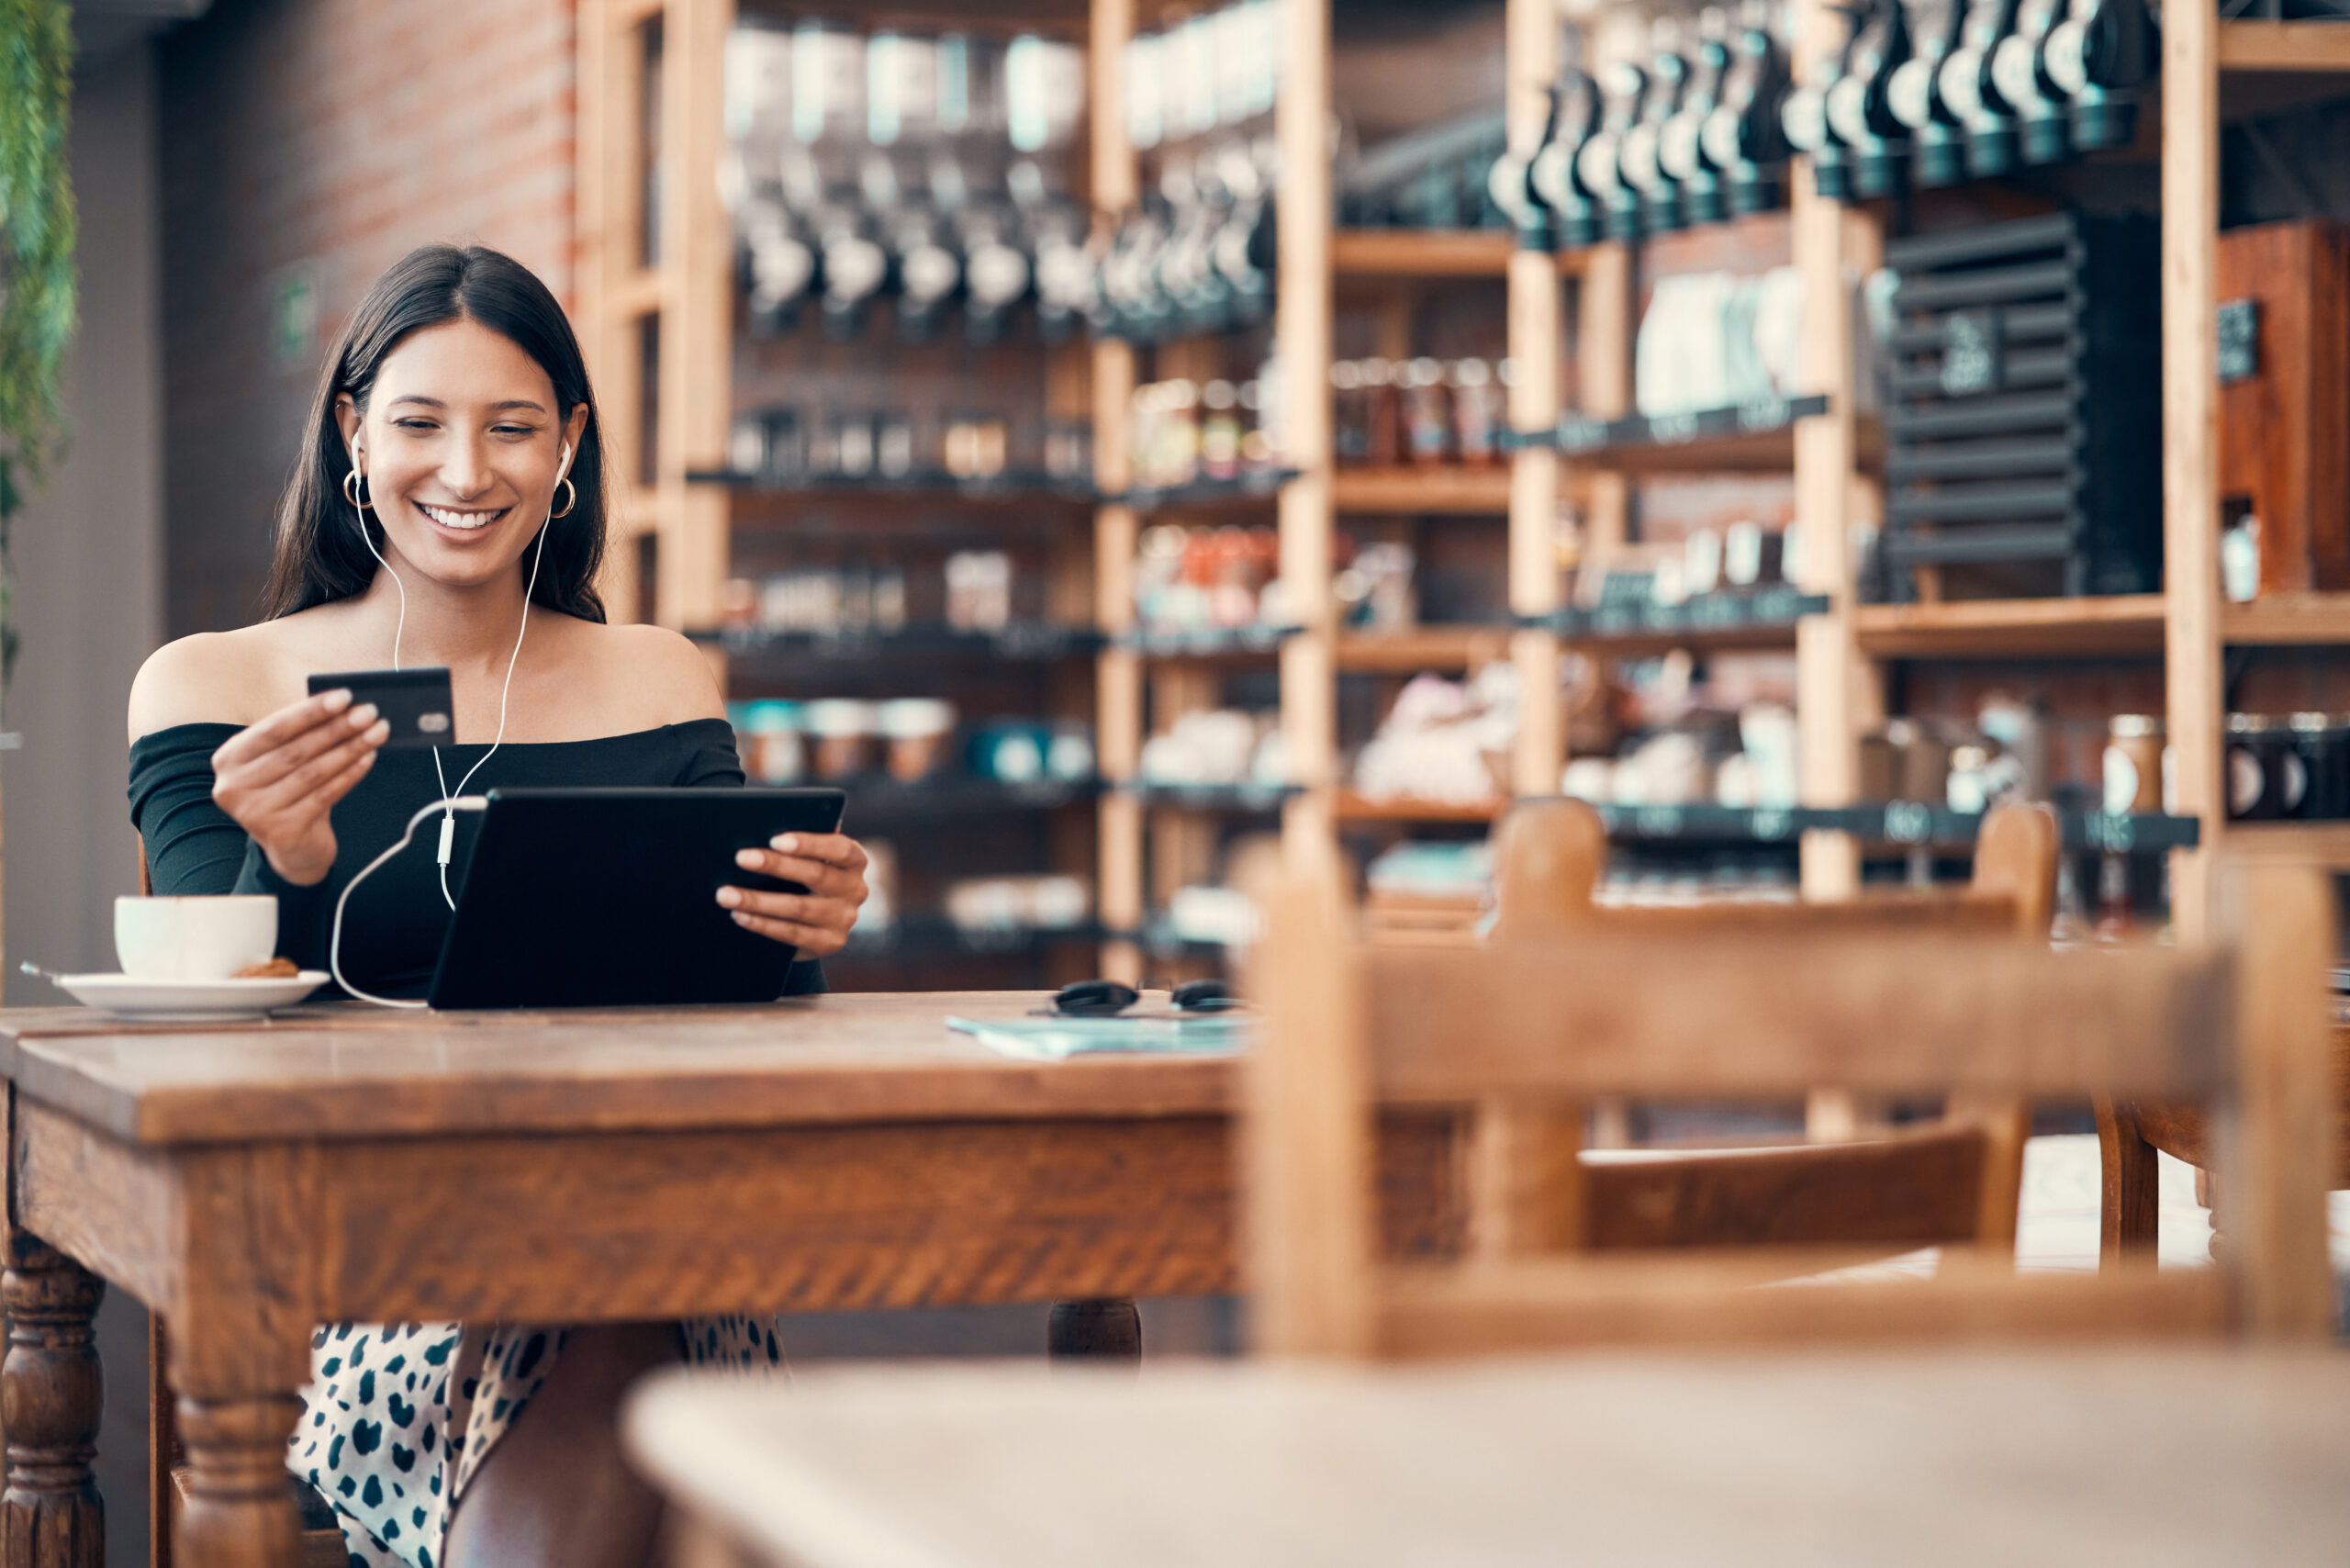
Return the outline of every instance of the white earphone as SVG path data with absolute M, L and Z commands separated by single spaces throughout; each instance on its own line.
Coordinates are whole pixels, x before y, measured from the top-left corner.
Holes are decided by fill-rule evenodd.
M 552 529 L 554 491 L 566 479 L 576 449 L 567 442 L 562 445 L 556 479 L 551 487 L 547 512 L 532 545 L 532 565 L 526 587 L 521 622 L 501 690 L 498 726 L 491 746 L 463 776 L 455 791 L 448 790 L 438 745 L 431 749 L 442 798 L 413 814 L 399 840 L 356 874 L 339 895 L 330 934 L 330 968 L 337 983 L 355 998 L 386 1007 L 423 1008 L 426 1002 L 384 998 L 362 991 L 346 980 L 340 968 L 340 941 L 345 907 L 357 885 L 408 846 L 417 827 L 435 811 L 443 812 L 437 850 L 439 879 L 444 900 L 453 913 L 455 904 L 447 881 L 447 870 L 453 856 L 455 812 L 485 811 L 487 798 L 464 796 L 464 788 L 502 744 L 511 682 L 527 630 L 530 606 L 546 534 Z M 405 588 L 367 530 L 364 508 L 354 501 L 354 518 L 365 545 L 395 584 L 399 604 L 392 653 L 392 669 L 398 670 L 406 607 Z M 365 482 L 355 442 L 349 448 L 354 476 Z

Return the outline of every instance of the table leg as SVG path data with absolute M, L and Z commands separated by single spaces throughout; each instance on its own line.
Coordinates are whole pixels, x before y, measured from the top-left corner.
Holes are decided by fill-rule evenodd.
M 1052 1307 L 1048 1321 L 1048 1355 L 1052 1360 L 1088 1359 L 1139 1362 L 1141 1356 L 1141 1327 L 1137 1305 L 1132 1300 L 1115 1298 L 1058 1303 Z
M 302 1409 L 298 1396 L 274 1394 L 244 1399 L 214 1400 L 181 1395 L 177 1402 L 179 1428 L 190 1465 L 190 1492 L 173 1558 L 180 1568 L 299 1568 L 299 1523 L 288 1484 L 285 1450 Z
M 8 1234 L 0 1292 L 7 1315 L 7 1348 L 0 1367 L 0 1429 L 5 1429 L 6 1488 L 0 1499 L 0 1562 L 6 1568 L 102 1568 L 105 1554 L 103 1506 L 91 1471 L 103 1407 L 103 1377 L 92 1324 L 105 1288 L 102 1282 L 62 1254 L 21 1229 Z

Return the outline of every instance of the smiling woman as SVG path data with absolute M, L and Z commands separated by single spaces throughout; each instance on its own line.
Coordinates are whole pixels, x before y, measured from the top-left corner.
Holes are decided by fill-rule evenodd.
M 674 632 L 607 623 L 593 584 L 604 544 L 603 453 L 585 366 L 562 310 L 537 277 L 498 252 L 434 245 L 409 254 L 372 287 L 327 364 L 281 511 L 265 621 L 236 632 L 182 639 L 151 656 L 130 692 L 131 800 L 157 894 L 265 892 L 278 899 L 280 956 L 323 969 L 337 905 L 361 869 L 399 840 L 410 817 L 471 785 L 727 786 L 744 781 L 715 682 L 701 655 Z M 319 1329 L 307 1407 L 288 1458 L 340 1512 L 352 1561 L 368 1564 L 635 1565 L 650 1552 L 657 1504 L 621 1461 L 610 1415 L 622 1387 L 646 1362 L 670 1357 L 767 1364 L 781 1358 L 773 1325 L 737 1316 L 677 1326 L 337 1325 Z M 449 920 L 444 871 L 465 865 L 478 817 L 451 812 L 441 855 L 399 853 L 349 899 L 339 947 L 354 992 L 413 997 L 429 980 Z M 717 899 L 741 925 L 798 949 L 788 991 L 822 990 L 820 958 L 840 950 L 866 894 L 863 849 L 841 834 L 796 834 L 739 855 L 738 866 L 806 886 L 805 896 L 722 886 Z M 457 731 L 450 745 L 383 751 L 387 725 L 346 690 L 307 695 L 309 675 L 386 666 L 448 666 Z

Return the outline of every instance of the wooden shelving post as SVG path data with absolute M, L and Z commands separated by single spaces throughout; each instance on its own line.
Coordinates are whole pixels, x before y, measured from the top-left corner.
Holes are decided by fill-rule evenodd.
M 2218 553 L 2218 403 L 2216 337 L 2216 232 L 2218 215 L 2218 21 L 2215 10 L 2190 6 L 2165 7 L 2163 28 L 2161 220 L 2166 713 L 2177 811 L 2200 819 L 2200 846 L 2173 852 L 2171 897 L 2175 926 L 2181 941 L 2200 941 L 2210 931 L 2211 868 L 2225 846 L 2221 726 L 2224 700 Z
M 1804 618 L 1796 633 L 1800 792 L 1804 806 L 1828 807 L 1852 804 L 1858 786 L 1858 745 L 1865 673 L 1853 636 L 1855 586 L 1849 534 L 1859 448 L 1852 283 L 1875 264 L 1862 248 L 1873 236 L 1863 218 L 1817 194 L 1808 160 L 1796 160 L 1792 170 L 1792 258 L 1803 279 L 1803 364 L 1806 390 L 1829 396 L 1829 410 L 1796 425 L 1794 463 L 1796 517 L 1803 529 L 1802 588 L 1830 597 L 1829 612 Z M 1848 899 L 1859 890 L 1859 846 L 1848 834 L 1807 833 L 1800 867 L 1803 895 L 1809 900 Z M 1827 5 L 1815 2 L 1807 10 L 1800 53 L 1817 52 L 1839 30 Z M 1810 70 L 1807 58 L 1796 65 L 1799 80 Z
M 645 26 L 663 16 L 659 3 L 584 0 L 577 17 L 576 263 L 574 308 L 581 343 L 599 398 L 608 483 L 615 506 L 599 589 L 614 620 L 633 620 L 638 610 L 638 540 L 656 528 L 654 498 L 641 487 L 640 410 L 644 394 L 639 338 L 647 317 L 658 319 L 660 275 L 645 265 L 643 252 L 643 84 Z
M 1299 475 L 1282 488 L 1279 501 L 1279 571 L 1304 632 L 1283 643 L 1280 657 L 1281 722 L 1294 781 L 1307 787 L 1283 808 L 1284 848 L 1295 861 L 1335 853 L 1336 728 L 1336 600 L 1332 590 L 1333 480 L 1332 414 L 1328 376 L 1333 353 L 1331 115 L 1330 0 L 1285 0 L 1275 131 L 1279 153 L 1275 341 L 1281 373 L 1280 397 L 1284 446 L 1279 459 Z
M 1139 191 L 1136 158 L 1127 136 L 1123 98 L 1123 60 L 1134 29 L 1134 0 L 1091 0 L 1090 37 L 1091 196 L 1098 220 L 1105 221 L 1133 206 Z M 1116 932 L 1140 929 L 1145 918 L 1142 809 L 1137 800 L 1112 790 L 1102 795 L 1100 809 L 1098 913 L 1102 924 Z M 1093 350 L 1093 447 L 1096 485 L 1105 493 L 1123 494 L 1132 484 L 1130 404 L 1136 382 L 1135 350 L 1122 340 L 1096 338 Z M 1131 649 L 1111 646 L 1098 657 L 1096 757 L 1104 780 L 1130 783 L 1137 777 L 1143 736 L 1143 674 L 1140 657 Z M 1113 638 L 1134 629 L 1134 573 L 1138 526 L 1134 508 L 1113 504 L 1098 509 L 1095 521 L 1096 621 L 1099 631 Z M 1132 942 L 1112 941 L 1103 946 L 1100 965 L 1105 977 L 1139 984 L 1141 954 Z
M 1508 395 L 1513 428 L 1528 433 L 1554 428 L 1561 409 L 1562 283 L 1556 257 L 1540 252 L 1517 251 L 1508 260 L 1507 347 L 1516 373 Z M 1513 456 L 1508 520 L 1508 588 L 1511 610 L 1517 615 L 1544 615 L 1560 608 L 1556 528 L 1560 492 L 1560 457 L 1553 448 L 1524 448 Z M 1564 721 L 1560 700 L 1560 640 L 1549 632 L 1518 631 L 1511 640 L 1521 694 L 1521 725 L 1513 764 L 1513 790 L 1518 796 L 1556 794 L 1565 756 Z M 1506 22 L 1506 110 L 1511 145 L 1530 145 L 1550 110 L 1547 91 L 1557 75 L 1561 21 L 1555 0 L 1510 0 Z

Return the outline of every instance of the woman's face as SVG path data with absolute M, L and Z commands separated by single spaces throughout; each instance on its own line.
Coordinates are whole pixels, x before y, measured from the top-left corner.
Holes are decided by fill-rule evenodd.
M 584 405 L 562 418 L 548 374 L 512 340 L 471 319 L 459 319 L 413 332 L 384 358 L 364 417 L 346 394 L 336 409 L 346 443 L 354 446 L 373 515 L 382 523 L 387 550 L 424 575 L 449 587 L 477 587 L 514 571 L 555 503 L 567 452 L 575 453 L 588 414 Z

